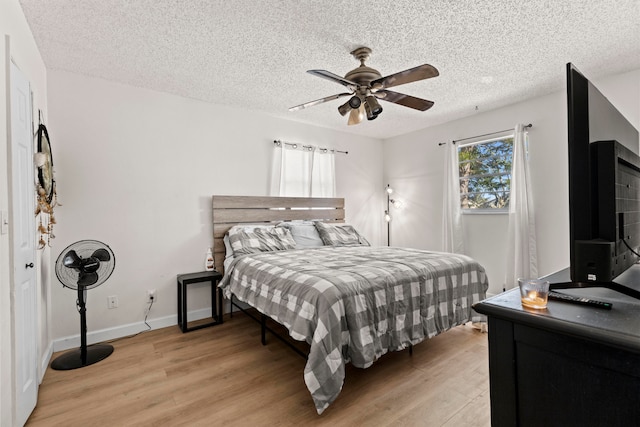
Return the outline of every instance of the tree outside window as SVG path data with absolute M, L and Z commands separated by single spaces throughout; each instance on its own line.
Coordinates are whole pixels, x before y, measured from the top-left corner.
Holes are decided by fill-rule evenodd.
M 513 135 L 459 146 L 458 151 L 461 209 L 468 211 L 504 211 L 508 209 L 510 196 L 511 168 L 513 148 Z

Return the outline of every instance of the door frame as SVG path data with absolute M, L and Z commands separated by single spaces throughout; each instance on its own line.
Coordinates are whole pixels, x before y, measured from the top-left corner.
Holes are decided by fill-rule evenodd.
M 10 36 L 5 34 L 0 47 L 2 54 L 0 70 L 0 99 L 7 100 L 0 104 L 0 128 L 3 132 L 0 136 L 0 146 L 2 150 L 0 157 L 5 173 L 0 179 L 0 210 L 4 215 L 8 216 L 10 200 L 9 195 L 9 179 L 10 159 L 9 155 L 10 133 L 10 112 L 8 106 L 8 98 L 10 58 Z M 0 344 L 3 348 L 12 348 L 12 322 L 11 283 L 13 260 L 10 249 L 10 240 L 8 230 L 7 233 L 0 232 Z M 13 411 L 13 351 L 0 352 L 0 425 L 13 425 L 14 416 Z

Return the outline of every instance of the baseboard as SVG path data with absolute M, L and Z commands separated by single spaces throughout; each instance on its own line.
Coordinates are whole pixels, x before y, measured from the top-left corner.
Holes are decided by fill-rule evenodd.
M 118 339 L 149 330 L 144 321 L 132 323 L 95 331 L 89 331 L 87 334 L 87 345 Z M 79 347 L 81 339 L 79 334 L 61 338 L 53 341 L 53 348 L 52 352 L 56 352 Z M 146 320 L 152 330 L 177 325 L 177 315 L 173 314 L 164 317 Z M 187 312 L 189 321 L 204 319 L 211 316 L 211 307 Z

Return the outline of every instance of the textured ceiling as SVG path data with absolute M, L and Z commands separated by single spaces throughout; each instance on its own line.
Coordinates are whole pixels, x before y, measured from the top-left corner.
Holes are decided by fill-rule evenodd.
M 47 68 L 73 72 L 237 108 L 252 109 L 280 117 L 377 138 L 387 138 L 465 116 L 487 110 L 564 89 L 565 64 L 570 61 L 591 78 L 640 68 L 640 0 L 466 0 L 325 1 L 315 0 L 190 0 L 20 0 Z M 325 69 L 341 76 L 360 64 L 348 53 L 358 46 L 367 46 L 374 50 L 367 64 L 387 75 L 425 63 L 436 66 L 441 76 L 393 88 L 400 92 L 434 101 L 436 105 L 425 113 L 385 102 L 379 119 L 349 127 L 336 110 L 342 101 L 334 101 L 291 113 L 289 107 L 344 91 L 342 86 L 306 73 L 310 69 Z

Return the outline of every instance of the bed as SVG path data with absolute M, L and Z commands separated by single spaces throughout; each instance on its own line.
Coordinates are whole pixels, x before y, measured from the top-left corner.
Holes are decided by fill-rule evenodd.
M 359 368 L 366 368 L 387 352 L 402 350 L 466 322 L 484 320 L 470 307 L 484 298 L 488 284 L 484 268 L 468 256 L 403 248 L 373 247 L 352 227 L 344 223 L 344 199 L 213 196 L 214 262 L 219 271 L 226 270 L 220 285 L 226 297 L 242 301 L 285 327 L 293 339 L 307 342 L 310 347 L 304 372 L 305 381 L 319 415 L 338 397 L 345 379 L 345 364 L 350 363 Z M 320 246 L 293 239 L 295 228 L 310 230 L 314 226 L 323 241 Z M 235 255 L 228 259 L 226 247 Z M 225 233 L 229 239 L 225 245 Z

